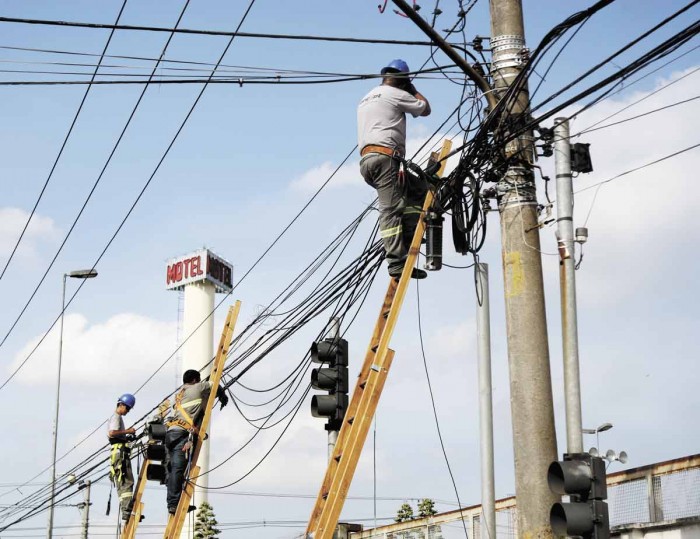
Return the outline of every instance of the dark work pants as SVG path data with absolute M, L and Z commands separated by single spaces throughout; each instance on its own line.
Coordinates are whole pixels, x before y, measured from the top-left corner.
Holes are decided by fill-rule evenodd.
M 167 484 L 167 508 L 177 508 L 184 483 L 184 475 L 188 462 L 189 452 L 182 451 L 183 447 L 187 443 L 189 435 L 187 431 L 180 429 L 169 429 L 166 434 L 166 446 L 168 461 L 167 467 L 168 471 Z
M 427 183 L 421 178 L 415 176 L 406 170 L 404 174 L 405 179 L 402 186 L 399 181 L 399 161 L 389 156 L 370 153 L 361 160 L 360 165 L 361 174 L 367 183 L 377 190 L 380 214 L 379 218 L 381 235 L 386 253 L 389 273 L 393 275 L 400 274 L 403 268 L 428 189 Z

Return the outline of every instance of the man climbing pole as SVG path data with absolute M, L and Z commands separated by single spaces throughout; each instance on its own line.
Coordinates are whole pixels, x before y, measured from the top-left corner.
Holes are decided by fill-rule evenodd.
M 396 279 L 400 277 L 417 224 L 428 187 L 424 179 L 413 175 L 403 168 L 406 137 L 406 113 L 410 113 L 413 117 L 428 116 L 431 111 L 428 100 L 416 90 L 409 78 L 409 67 L 403 60 L 395 59 L 382 69 L 382 84 L 369 92 L 358 104 L 358 145 L 361 155 L 360 168 L 362 176 L 368 184 L 377 190 L 380 215 L 380 232 L 386 253 L 389 274 Z M 427 272 L 413 267 L 411 278 L 422 279 L 427 276 Z
M 110 468 L 110 479 L 115 486 L 119 497 L 119 503 L 123 520 L 128 520 L 132 509 L 132 501 L 134 480 L 131 466 L 129 441 L 133 439 L 135 432 L 133 427 L 125 429 L 123 417 L 135 406 L 135 397 L 127 393 L 119 397 L 115 413 L 111 416 L 108 426 L 108 437 L 111 445 Z
M 193 446 L 197 439 L 198 432 L 204 412 L 204 406 L 211 391 L 212 384 L 208 381 L 202 382 L 199 371 L 191 369 L 183 373 L 183 385 L 176 394 L 173 409 L 173 413 L 166 421 L 167 428 L 166 439 L 167 462 L 166 467 L 168 472 L 167 483 L 167 506 L 169 514 L 175 514 L 181 495 L 186 471 Z M 223 408 L 229 401 L 224 389 L 218 386 L 216 394 Z

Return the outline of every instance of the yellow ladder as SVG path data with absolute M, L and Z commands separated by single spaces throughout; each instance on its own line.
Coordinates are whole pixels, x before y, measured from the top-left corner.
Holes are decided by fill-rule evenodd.
M 331 458 L 306 531 L 306 537 L 310 539 L 331 539 L 333 535 L 349 489 L 394 356 L 394 351 L 388 348 L 404 300 L 419 251 L 425 228 L 424 215 L 433 202 L 433 193 L 429 191 L 424 202 L 421 216 L 412 241 L 404 268 L 398 283 L 391 279 L 368 349 Z M 450 151 L 452 144 L 450 140 L 444 140 L 439 159 L 444 158 Z M 445 164 L 444 160 L 437 175 L 444 173 Z
M 193 494 L 195 485 L 190 479 L 195 480 L 199 474 L 200 469 L 196 464 L 201 450 L 202 444 L 209 427 L 212 411 L 216 397 L 216 390 L 219 385 L 241 304 L 239 300 L 229 309 L 212 370 L 210 376 L 212 387 L 204 411 L 204 415 L 200 426 L 196 444 L 194 446 L 191 460 L 189 476 L 186 480 L 175 514 L 169 516 L 163 539 L 172 539 L 179 538 Z

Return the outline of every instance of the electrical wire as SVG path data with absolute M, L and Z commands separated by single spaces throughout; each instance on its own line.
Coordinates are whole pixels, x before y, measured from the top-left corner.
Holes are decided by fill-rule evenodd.
M 205 82 L 186 115 L 152 172 L 124 217 L 100 254 L 92 265 L 93 270 L 104 256 L 128 219 L 159 170 L 197 106 L 209 84 Z M 146 86 L 135 106 L 96 182 L 91 190 L 69 232 L 70 234 L 105 171 L 138 107 L 148 86 Z M 0 386 L 0 391 L 12 380 L 33 354 L 85 284 L 84 279 L 79 286 L 54 322 L 30 353 Z M 49 267 L 10 329 L 0 342 L 0 347 L 4 344 L 36 294 L 39 288 L 47 276 L 48 272 L 58 256 L 57 252 Z M 235 38 L 235 32 L 228 42 L 219 58 L 217 65 L 223 60 Z M 238 25 L 239 30 L 256 0 L 251 1 Z M 163 56 L 173 36 L 171 34 L 160 56 Z M 187 0 L 179 19 L 179 23 L 189 2 Z M 60 247 L 59 252 L 67 240 L 68 234 Z M 215 67 L 210 74 L 214 75 Z M 154 67 L 152 74 L 156 71 Z
M 424 345 L 422 329 L 420 301 L 419 282 L 416 280 L 417 315 L 419 335 L 421 351 L 432 408 L 438 437 L 447 468 L 455 494 L 460 513 L 462 523 L 466 539 L 470 539 L 469 538 L 462 510 L 462 505 L 454 476 L 445 447 L 441 432 L 439 420 L 436 408 L 432 386 L 429 373 Z
M 700 99 L 700 95 L 660 107 L 622 120 L 597 127 L 588 128 L 576 134 L 575 136 L 592 132 L 615 126 L 654 114 L 661 111 L 665 110 Z
M 583 226 L 585 227 L 590 217 L 599 192 L 601 187 L 604 185 L 620 178 L 639 171 L 667 160 L 697 148 L 700 147 L 700 142 L 695 144 L 644 164 L 616 175 L 606 180 L 598 182 L 575 191 L 574 194 L 578 194 L 596 187 L 595 194 Z
M 182 34 L 231 37 L 304 41 L 312 41 L 393 45 L 416 46 L 432 46 L 432 41 L 421 41 L 365 38 L 311 35 L 239 32 L 237 29 L 235 32 L 178 28 L 175 33 Z M 56 26 L 67 28 L 114 29 L 134 31 L 163 32 L 169 33 L 173 29 L 153 26 L 107 24 L 52 20 L 5 17 L 0 17 L 0 22 L 33 25 Z
M 111 30 L 107 40 L 86 88 L 80 103 L 53 163 L 48 175 L 37 198 L 26 222 L 24 225 L 16 242 L 10 253 L 0 274 L 0 281 L 3 278 L 22 240 L 51 179 L 75 126 L 92 87 L 91 83 L 95 81 L 97 75 L 115 32 L 115 30 Z M 125 8 L 128 0 L 124 0 L 116 18 L 116 24 L 118 24 Z

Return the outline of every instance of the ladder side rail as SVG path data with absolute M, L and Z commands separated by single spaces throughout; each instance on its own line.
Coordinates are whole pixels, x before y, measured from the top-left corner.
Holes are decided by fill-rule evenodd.
M 317 539 L 331 539 L 333 535 L 361 455 L 362 449 L 366 440 L 394 355 L 394 350 L 389 349 L 384 357 L 383 365 L 373 368 L 367 383 L 366 392 L 367 398 L 363 399 L 355 419 L 345 455 L 341 456 L 337 472 L 334 477 L 333 484 L 314 536 Z
M 221 337 L 216 357 L 212 371 L 210 375 L 210 381 L 212 385 L 201 424 L 200 424 L 198 440 L 193 456 L 192 463 L 196 464 L 201 449 L 202 443 L 208 430 L 216 397 L 216 391 L 218 387 L 223 373 L 223 369 L 227 356 L 241 305 L 241 301 L 236 301 L 234 305 L 229 310 L 224 328 Z
M 135 537 L 136 529 L 138 525 L 143 507 L 141 500 L 147 481 L 147 471 L 150 461 L 145 459 L 141 467 L 139 474 L 133 499 L 133 509 L 121 535 L 121 539 L 132 539 Z
M 192 481 L 198 477 L 200 469 L 196 464 L 204 438 L 208 429 L 213 407 L 216 397 L 216 389 L 219 384 L 240 309 L 241 302 L 237 301 L 229 309 L 210 377 L 212 388 L 209 394 L 196 443 L 193 448 L 189 477 L 186 479 L 175 514 L 169 516 L 164 535 L 164 539 L 174 539 L 179 536 L 194 492 L 195 483 Z
M 352 420 L 356 415 L 360 400 L 372 365 L 374 361 L 376 348 L 385 325 L 386 319 L 386 314 L 389 310 L 395 294 L 397 284 L 395 280 L 391 279 L 370 343 L 366 353 L 364 362 L 359 375 L 340 431 L 337 439 L 333 457 L 343 453 L 347 436 Z M 315 505 L 309 523 L 309 529 L 316 526 L 329 488 L 338 463 L 337 458 L 331 458 Z
M 364 427 L 355 428 L 355 418 L 348 413 L 345 420 L 312 514 L 307 530 L 307 536 L 319 539 L 331 536 L 344 503 L 365 438 L 360 432 Z M 370 368 L 373 364 L 386 372 L 385 365 L 390 351 L 388 347 L 401 309 L 410 280 L 412 270 L 419 252 L 420 242 L 425 230 L 424 216 L 433 202 L 433 194 L 430 190 L 426 196 L 421 214 L 398 285 L 394 285 L 393 295 L 387 313 L 383 310 L 375 330 L 365 362 L 368 368 L 363 367 L 362 374 L 366 377 L 358 379 L 356 390 L 364 383 L 369 384 Z M 364 389 L 357 398 L 354 392 L 351 407 L 357 399 L 357 408 L 368 414 L 368 407 L 362 403 L 367 399 L 374 403 L 371 412 L 373 417 L 384 384 L 383 380 L 375 397 Z M 443 161 L 437 175 L 444 173 L 445 163 L 444 158 L 449 154 L 453 141 L 445 139 L 438 157 Z M 341 462 L 347 460 L 341 473 Z M 386 292 L 385 307 L 390 293 Z M 378 335 L 378 343 L 374 346 L 374 340 Z M 392 291 L 391 284 L 388 291 Z
M 353 422 L 348 435 L 350 441 L 342 454 L 335 450 L 331 460 L 340 459 L 334 472 L 316 528 L 312 530 L 314 539 L 323 539 L 331 537 L 344 503 L 352 476 L 364 444 L 361 423 L 357 425 Z M 427 193 L 422 212 L 396 292 L 384 329 L 381 334 L 375 357 L 375 364 L 380 369 L 384 368 L 391 338 L 410 282 L 412 270 L 419 250 L 420 243 L 425 227 L 423 216 L 432 203 L 433 197 L 432 191 Z M 367 413 L 367 400 L 374 400 L 370 386 L 373 377 L 370 372 L 366 389 L 361 398 L 359 410 L 363 413 Z M 375 405 L 378 401 L 379 395 L 377 395 Z

